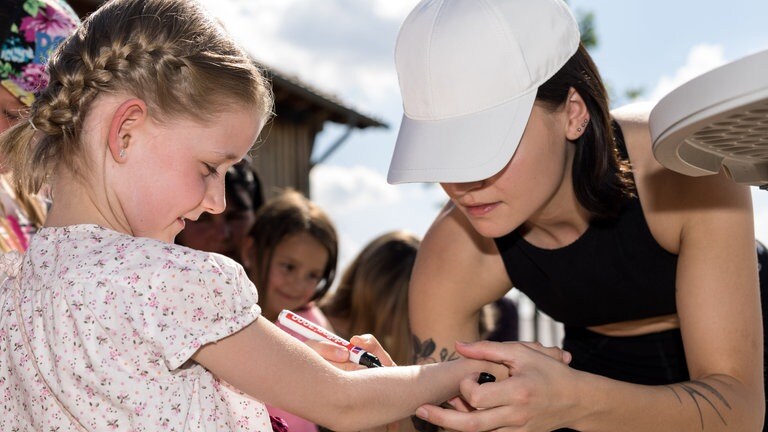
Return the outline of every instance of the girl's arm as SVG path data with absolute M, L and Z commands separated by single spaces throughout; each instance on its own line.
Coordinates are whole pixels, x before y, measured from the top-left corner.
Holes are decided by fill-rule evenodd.
M 409 315 L 413 337 L 414 364 L 438 363 L 458 358 L 454 345 L 456 341 L 475 341 L 479 339 L 479 314 L 482 307 L 503 296 L 512 287 L 494 242 L 477 234 L 463 214 L 450 203 L 438 217 L 425 235 L 418 252 L 409 287 Z
M 485 362 L 466 360 L 439 365 L 379 368 L 350 372 L 337 369 L 305 345 L 261 317 L 241 331 L 217 342 L 205 345 L 193 356 L 194 360 L 205 367 L 218 377 L 244 392 L 270 405 L 278 406 L 307 419 L 335 430 L 357 430 L 383 424 L 411 415 L 420 404 L 430 402 L 437 403 L 458 394 L 458 384 L 464 376 L 488 369 Z

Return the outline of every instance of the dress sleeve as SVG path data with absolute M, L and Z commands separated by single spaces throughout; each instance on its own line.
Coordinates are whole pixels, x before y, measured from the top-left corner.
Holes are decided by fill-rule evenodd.
M 225 257 L 213 254 L 203 254 L 204 260 L 179 261 L 173 260 L 166 262 L 153 277 L 146 296 L 146 309 L 153 313 L 144 314 L 143 323 L 160 352 L 169 370 L 174 370 L 186 362 L 201 346 L 224 338 L 244 328 L 259 317 L 261 310 L 257 303 L 257 291 L 240 265 Z

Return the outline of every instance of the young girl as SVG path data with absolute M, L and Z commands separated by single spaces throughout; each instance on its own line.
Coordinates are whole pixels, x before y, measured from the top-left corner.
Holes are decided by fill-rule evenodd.
M 327 321 L 315 303 L 327 293 L 334 280 L 337 265 L 338 243 L 335 227 L 325 212 L 299 192 L 288 190 L 270 200 L 257 212 L 253 226 L 243 244 L 244 265 L 250 278 L 257 285 L 263 315 L 272 321 L 276 320 L 281 310 L 286 309 L 304 314 L 307 318 L 328 328 Z
M 246 271 L 250 279 L 256 283 L 263 316 L 274 322 L 281 310 L 288 309 L 322 327 L 331 329 L 329 322 L 314 302 L 323 298 L 333 282 L 337 261 L 338 244 L 336 231 L 330 219 L 322 209 L 298 192 L 289 190 L 267 202 L 256 214 L 254 223 L 248 235 L 243 241 L 243 258 Z M 316 432 L 318 427 L 314 423 L 279 408 L 268 406 L 269 412 L 283 419 L 291 432 Z M 277 325 L 300 340 L 304 338 L 281 325 Z
M 436 424 L 458 430 L 550 430 L 561 428 L 596 431 L 755 431 L 761 428 L 764 413 L 762 333 L 750 190 L 733 182 L 723 174 L 693 179 L 664 169 L 653 157 L 646 112 L 640 107 L 621 109 L 610 116 L 606 91 L 589 55 L 580 43 L 577 23 L 562 0 L 484 0 L 480 8 L 460 0 L 423 0 L 403 23 L 398 40 L 396 58 L 405 111 L 389 175 L 391 181 L 439 181 L 453 202 L 435 221 L 423 240 L 411 283 L 411 324 L 415 336 L 451 353 L 505 362 L 513 372 L 511 378 L 480 386 L 467 380 L 461 390 L 477 410 L 458 412 L 431 406 L 420 408 L 417 415 Z M 481 343 L 455 346 L 455 341 L 478 339 L 473 320 L 481 306 L 503 295 L 513 286 L 528 294 L 545 313 L 566 324 L 564 347 L 574 356 L 569 368 L 545 358 L 522 344 Z
M 24 191 L 34 192 L 50 179 L 54 201 L 44 227 L 33 237 L 26 255 L 3 254 L 2 268 L 9 275 L 0 288 L 0 430 L 89 431 L 126 430 L 205 430 L 270 431 L 270 423 L 261 401 L 279 406 L 337 430 L 354 430 L 388 422 L 411 414 L 420 403 L 441 401 L 458 393 L 458 381 L 491 365 L 485 362 L 461 361 L 429 367 L 398 367 L 348 372 L 337 368 L 260 316 L 256 293 L 241 267 L 228 258 L 175 245 L 171 242 L 186 223 L 205 212 L 218 213 L 224 209 L 224 172 L 247 153 L 269 115 L 272 104 L 267 84 L 248 58 L 196 4 L 186 0 L 113 0 L 88 17 L 74 35 L 63 42 L 49 62 L 50 84 L 32 106 L 30 117 L 0 136 L 0 148 Z
M 48 78 L 45 68 L 45 62 L 56 46 L 74 31 L 79 22 L 78 17 L 63 0 L 8 0 L 3 3 L 3 9 L 0 13 L 0 56 L 2 67 L 0 74 L 0 133 L 23 120 L 24 114 L 34 101 L 36 93 L 46 86 Z M 12 187 L 11 174 L 5 166 L 0 166 L 0 252 L 7 252 L 12 250 L 23 251 L 27 248 L 30 238 L 43 224 L 46 210 L 45 203 L 40 196 L 21 193 Z

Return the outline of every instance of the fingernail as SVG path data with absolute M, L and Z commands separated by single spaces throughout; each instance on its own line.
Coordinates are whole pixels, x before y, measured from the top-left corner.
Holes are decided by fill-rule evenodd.
M 421 407 L 416 410 L 415 415 L 420 418 L 424 420 L 428 420 L 428 413 L 426 409 L 422 407 Z
M 343 361 L 347 359 L 347 350 L 343 348 L 339 347 L 340 348 L 335 349 L 335 355 L 336 357 L 339 361 Z
M 572 354 L 567 351 L 563 351 L 563 360 L 564 360 L 566 364 L 570 363 L 572 359 Z

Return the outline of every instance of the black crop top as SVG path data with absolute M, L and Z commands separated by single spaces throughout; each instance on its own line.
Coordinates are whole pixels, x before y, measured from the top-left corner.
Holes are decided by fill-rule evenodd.
M 676 313 L 675 292 L 677 256 L 663 249 L 654 239 L 646 222 L 639 199 L 634 198 L 627 201 L 615 220 L 591 223 L 585 233 L 573 243 L 558 249 L 541 249 L 525 241 L 517 230 L 495 240 L 508 274 L 515 287 L 531 298 L 540 310 L 568 326 L 587 327 Z

